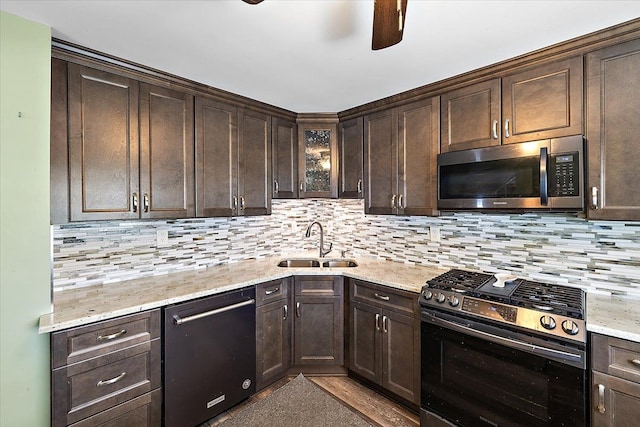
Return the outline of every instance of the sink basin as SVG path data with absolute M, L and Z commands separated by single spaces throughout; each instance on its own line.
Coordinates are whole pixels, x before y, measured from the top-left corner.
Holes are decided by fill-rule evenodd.
M 310 259 L 284 259 L 277 264 L 278 267 L 320 267 L 320 263 L 318 260 Z
M 347 259 L 335 259 L 337 260 L 332 260 L 324 261 L 322 265 L 324 267 L 357 267 L 358 265 L 356 261 Z

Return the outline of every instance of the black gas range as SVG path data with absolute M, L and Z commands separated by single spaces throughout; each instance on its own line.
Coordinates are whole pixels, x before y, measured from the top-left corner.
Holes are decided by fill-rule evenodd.
M 582 343 L 586 343 L 586 330 L 584 318 L 584 292 L 578 288 L 543 283 L 517 278 L 504 282 L 503 286 L 497 288 L 498 280 L 494 275 L 455 269 L 453 269 L 428 281 L 422 290 L 419 300 L 420 305 L 425 308 L 433 308 L 462 314 L 499 323 L 511 325 L 534 334 Z
M 493 275 L 454 269 L 428 281 L 422 289 L 419 299 L 421 310 L 421 425 L 435 425 L 476 426 L 585 426 L 587 421 L 587 366 L 584 292 L 579 288 L 541 283 L 515 277 L 500 281 Z

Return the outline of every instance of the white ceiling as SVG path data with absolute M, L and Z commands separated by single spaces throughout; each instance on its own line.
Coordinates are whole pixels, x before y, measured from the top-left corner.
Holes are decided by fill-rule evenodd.
M 118 1 L 80 0 L 0 0 L 0 9 L 51 26 L 54 37 L 297 112 L 337 112 L 529 52 L 597 30 L 640 17 L 640 1 L 591 0 L 583 1 L 463 1 L 409 0 L 403 42 L 381 51 L 371 51 L 371 33 L 374 0 L 267 0 L 253 7 L 240 0 L 164 1 L 136 0 Z

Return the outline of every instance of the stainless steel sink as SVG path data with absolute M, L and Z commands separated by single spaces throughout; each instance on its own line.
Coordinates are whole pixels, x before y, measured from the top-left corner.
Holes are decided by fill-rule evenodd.
M 294 267 L 292 268 L 301 267 L 321 267 L 319 260 L 309 259 L 284 259 L 277 264 L 278 267 Z
M 358 265 L 356 261 L 347 259 L 335 259 L 337 260 L 332 260 L 324 261 L 322 264 L 323 267 L 357 267 Z

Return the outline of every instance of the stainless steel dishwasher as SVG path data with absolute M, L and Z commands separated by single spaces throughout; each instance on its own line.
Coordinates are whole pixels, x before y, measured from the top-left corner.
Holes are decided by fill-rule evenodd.
M 163 414 L 165 427 L 184 427 L 195 426 L 215 416 L 255 393 L 256 342 L 255 337 L 255 289 L 251 287 L 188 302 L 167 306 L 164 310 L 163 373 L 164 407 Z

